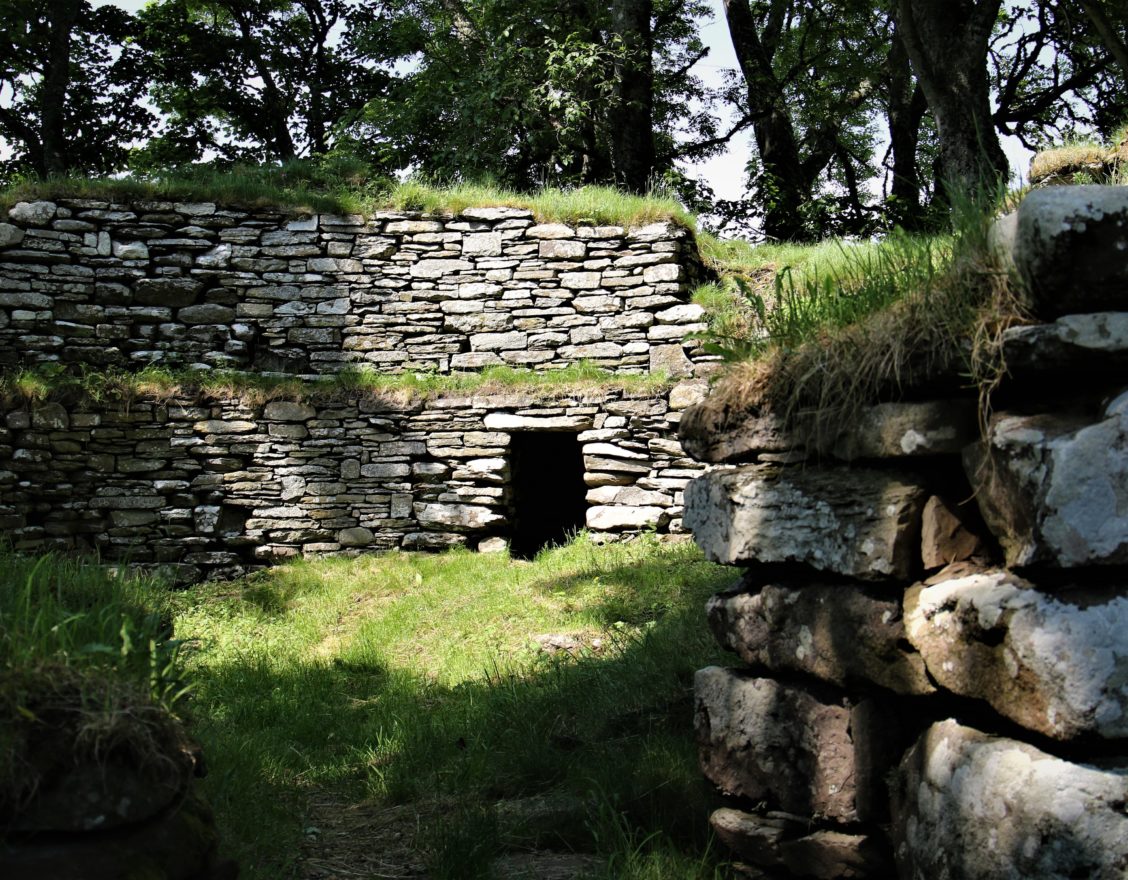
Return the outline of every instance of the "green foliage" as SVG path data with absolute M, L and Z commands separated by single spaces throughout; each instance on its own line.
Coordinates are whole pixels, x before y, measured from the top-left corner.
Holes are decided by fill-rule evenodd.
M 530 563 L 458 550 L 444 555 L 401 554 L 296 562 L 230 585 L 217 584 L 177 596 L 177 632 L 201 645 L 190 659 L 198 685 L 191 707 L 212 771 L 205 783 L 233 851 L 250 877 L 277 877 L 302 828 L 302 800 L 308 791 L 335 791 L 335 800 L 369 797 L 384 803 L 418 803 L 425 818 L 427 801 L 447 804 L 422 843 L 432 849 L 432 869 L 456 877 L 460 857 L 479 866 L 499 848 L 492 805 L 499 800 L 548 791 L 612 805 L 640 860 L 699 864 L 706 842 L 710 789 L 697 773 L 691 727 L 690 678 L 699 666 L 725 661 L 700 614 L 703 600 L 732 579 L 730 570 L 705 562 L 693 545 L 663 545 L 652 539 L 599 548 L 582 536 L 569 546 L 545 551 Z M 577 830 L 586 843 L 613 857 L 622 843 L 596 819 L 585 832 L 582 813 Z M 575 654 L 542 652 L 531 640 L 543 633 L 567 633 L 581 646 Z

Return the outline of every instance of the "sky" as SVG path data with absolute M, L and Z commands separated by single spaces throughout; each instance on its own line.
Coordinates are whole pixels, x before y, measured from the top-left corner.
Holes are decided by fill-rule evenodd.
M 752 147 L 751 132 L 745 131 L 733 137 L 724 153 L 688 168 L 694 175 L 702 177 L 712 188 L 718 198 L 734 200 L 744 196 L 745 182 L 744 168 Z M 727 30 L 721 0 L 708 0 L 713 14 L 711 20 L 702 22 L 701 37 L 710 52 L 694 69 L 708 86 L 720 85 L 725 70 L 735 71 L 737 67 L 736 57 Z M 1024 177 L 1032 155 L 1014 138 L 1003 138 L 1003 146 L 1013 170 Z M 132 12 L 139 10 L 149 0 L 94 0 L 94 5 L 115 5 Z

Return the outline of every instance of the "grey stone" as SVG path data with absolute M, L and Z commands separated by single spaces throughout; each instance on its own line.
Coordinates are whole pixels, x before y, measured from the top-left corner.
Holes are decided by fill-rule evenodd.
M 900 598 L 884 595 L 872 589 L 848 584 L 789 586 L 775 583 L 761 584 L 759 578 L 749 576 L 733 590 L 715 595 L 706 604 L 706 614 L 711 628 L 719 643 L 753 666 L 776 672 L 801 672 L 840 686 L 872 683 L 901 694 L 928 694 L 936 690 L 929 680 L 921 656 L 906 643 Z
M 521 219 L 531 219 L 533 215 L 530 210 L 523 208 L 506 207 L 488 207 L 466 208 L 461 212 L 461 216 L 472 219 L 491 221 Z
M 338 534 L 337 539 L 342 547 L 363 547 L 372 544 L 375 539 L 374 533 L 369 529 L 361 527 L 342 529 Z
M 472 269 L 473 265 L 467 261 L 459 259 L 424 259 L 411 265 L 410 273 L 413 278 L 430 279 L 436 279 Z
M 1051 595 L 1033 588 L 1031 584 L 1004 570 L 981 571 L 956 566 L 913 588 L 905 596 L 905 627 L 908 638 L 919 651 L 931 675 L 942 687 L 959 694 L 984 700 L 1000 713 L 1033 731 L 1064 740 L 1092 733 L 1109 739 L 1128 738 L 1128 694 L 1122 684 L 1128 680 L 1128 647 L 1122 635 L 1128 628 L 1128 598 L 1109 588 L 1076 589 Z
M 579 431 L 591 429 L 593 421 L 592 416 L 524 416 L 502 412 L 496 412 L 485 415 L 484 422 L 486 429 L 492 431 Z
M 177 314 L 178 320 L 189 325 L 212 324 L 227 324 L 234 321 L 236 312 L 233 308 L 213 303 L 203 303 L 198 305 L 188 306 L 180 309 Z
M 572 289 L 596 289 L 600 287 L 601 279 L 601 274 L 598 272 L 565 272 L 560 275 L 560 283 L 562 287 Z
M 412 235 L 423 233 L 440 232 L 444 231 L 444 223 L 433 220 L 401 220 L 387 223 L 384 230 L 387 234 Z
M 680 378 L 694 375 L 694 365 L 686 355 L 683 346 L 678 344 L 651 345 L 649 352 L 649 369 L 652 374 L 662 372 L 671 378 Z
M 1031 296 L 1031 306 L 1037 316 L 1055 317 L 1063 314 L 1125 309 L 1128 304 L 1128 190 L 1124 187 L 1092 186 L 1055 186 L 1034 191 L 1023 200 L 1018 211 L 1018 227 L 1014 249 L 1014 262 Z
M 992 419 L 987 440 L 967 448 L 964 457 L 965 467 L 985 521 L 1005 551 L 1008 567 L 1043 566 L 1069 568 L 1090 565 L 1116 565 L 1128 563 L 1128 407 L 1115 401 L 1105 409 L 1106 418 L 1095 424 L 1085 424 L 1086 419 L 1059 415 L 1023 416 L 1000 414 Z M 1128 392 L 1119 399 L 1128 403 Z
M 470 342 L 472 349 L 476 351 L 496 351 L 525 349 L 528 344 L 528 334 L 521 332 L 507 332 L 505 333 L 483 333 L 471 335 Z
M 500 233 L 475 233 L 464 235 L 462 241 L 462 255 L 467 256 L 499 256 L 502 252 L 502 239 Z
M 0 223 L 0 249 L 18 246 L 23 240 L 25 235 L 23 230 L 13 225 L 6 223 Z
M 931 401 L 914 403 L 886 403 L 868 407 L 836 439 L 830 449 L 836 457 L 849 461 L 865 458 L 881 459 L 943 454 L 957 454 L 978 436 L 976 404 L 971 399 Z
M 1027 880 L 1068 880 L 1079 877 L 1107 880 L 1122 878 L 1128 859 L 1128 821 L 1123 806 L 1128 797 L 1128 768 L 1122 765 L 1107 769 L 1064 761 L 1019 741 L 991 736 L 949 720 L 930 726 L 901 762 L 895 787 L 893 832 L 899 877 L 905 880 Z
M 123 260 L 147 260 L 149 257 L 149 250 L 145 242 L 135 241 L 127 242 L 114 242 L 112 246 L 112 251 L 113 255 Z
M 8 215 L 14 222 L 23 226 L 45 226 L 55 217 L 57 210 L 57 205 L 49 201 L 35 201 L 33 202 L 18 202 L 8 211 Z
M 1067 373 L 1099 372 L 1105 375 L 1128 375 L 1128 311 L 1067 315 L 1049 324 L 1012 327 L 1003 333 L 1003 359 L 1009 376 L 1021 379 L 1046 375 L 1054 377 Z
M 203 288 L 203 283 L 194 279 L 173 277 L 140 278 L 135 285 L 134 300 L 137 304 L 149 306 L 182 307 L 192 305 Z
M 309 404 L 290 401 L 271 401 L 264 407 L 264 418 L 271 421 L 288 422 L 304 422 L 317 417 L 317 410 Z
M 643 274 L 643 280 L 648 284 L 656 284 L 666 282 L 676 282 L 681 280 L 683 271 L 681 266 L 675 263 L 667 263 L 645 267 Z
M 894 472 L 863 469 L 784 469 L 771 465 L 758 465 L 714 471 L 691 481 L 685 492 L 685 525 L 711 560 L 727 564 L 799 562 L 824 572 L 865 579 L 908 578 L 919 566 L 920 517 L 928 494 L 914 478 Z
M 539 248 L 539 256 L 543 259 L 562 259 L 566 260 L 583 259 L 587 252 L 587 245 L 581 241 L 565 239 L 549 239 L 540 241 Z
M 66 408 L 58 403 L 44 403 L 35 407 L 31 414 L 31 427 L 38 430 L 55 431 L 66 431 L 70 426 L 70 420 Z
M 687 408 L 679 425 L 679 438 L 686 451 L 697 460 L 710 463 L 731 463 L 753 460 L 760 454 L 784 452 L 793 448 L 797 443 L 785 430 L 782 420 L 774 413 L 758 407 L 737 408 L 721 405 L 707 397 L 700 403 Z
M 667 308 L 656 313 L 655 317 L 659 323 L 672 324 L 693 323 L 703 321 L 706 311 L 698 304 L 685 304 Z
M 475 531 L 504 523 L 505 516 L 486 506 L 467 504 L 415 503 L 414 509 L 417 520 L 422 526 L 440 526 L 458 531 Z
M 589 506 L 586 512 L 586 527 L 596 531 L 610 531 L 654 528 L 658 528 L 669 520 L 669 514 L 663 507 L 645 506 Z
M 572 238 L 575 234 L 574 230 L 570 227 L 560 224 L 542 224 L 528 228 L 524 233 L 527 237 L 537 239 L 565 239 Z

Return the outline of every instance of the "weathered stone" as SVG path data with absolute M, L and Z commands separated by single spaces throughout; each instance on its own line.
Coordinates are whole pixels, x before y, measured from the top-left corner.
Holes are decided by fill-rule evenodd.
M 69 415 L 65 407 L 58 403 L 45 403 L 36 406 L 31 413 L 31 427 L 38 430 L 59 431 L 66 431 L 70 425 Z
M 112 254 L 122 260 L 147 260 L 149 257 L 149 249 L 145 243 L 138 241 L 129 241 L 127 242 L 114 242 L 112 246 Z
M 400 220 L 387 223 L 384 230 L 387 234 L 410 235 L 425 233 L 443 232 L 445 227 L 442 222 L 434 220 Z
M 472 219 L 491 221 L 521 219 L 532 219 L 532 211 L 524 208 L 502 207 L 480 207 L 478 208 L 466 208 L 461 212 L 461 216 Z
M 473 350 L 478 351 L 496 351 L 525 349 L 528 344 L 528 334 L 521 332 L 508 332 L 504 333 L 483 333 L 475 334 L 470 337 L 470 343 Z
M 203 303 L 198 305 L 188 306 L 180 309 L 177 314 L 177 319 L 185 324 L 191 325 L 210 324 L 227 324 L 234 321 L 236 312 L 233 308 L 213 303 Z
M 968 515 L 960 513 L 959 507 L 938 496 L 932 496 L 925 505 L 922 516 L 921 556 L 925 569 L 932 570 L 956 562 L 960 562 L 985 553 L 986 549 L 981 539 L 964 524 Z
M 23 241 L 25 233 L 22 229 L 13 225 L 6 223 L 0 223 L 0 249 L 5 248 L 14 247 L 18 245 Z
M 665 282 L 676 282 L 682 279 L 682 267 L 675 263 L 658 264 L 644 268 L 643 277 L 644 281 L 648 284 L 657 284 Z
M 1085 424 L 1086 419 L 1061 415 L 1019 416 L 1001 414 L 992 419 L 987 440 L 967 448 L 963 462 L 984 519 L 1004 549 L 1008 567 L 1043 566 L 1069 568 L 1090 565 L 1118 565 L 1128 563 L 1128 391 L 1105 408 L 1105 419 L 1095 424 Z
M 486 538 L 479 542 L 477 548 L 478 552 L 490 554 L 507 552 L 509 548 L 509 543 L 504 537 L 494 537 Z
M 720 406 L 707 398 L 701 403 L 687 407 L 679 424 L 679 439 L 689 455 L 699 461 L 718 464 L 754 460 L 757 455 L 767 452 L 775 453 L 788 451 L 796 445 L 794 439 L 785 433 L 782 420 L 776 415 L 757 408 L 738 410 Z
M 425 259 L 411 265 L 410 273 L 413 278 L 435 279 L 472 269 L 473 265 L 468 261 L 457 259 Z
M 679 378 L 693 375 L 694 369 L 693 364 L 685 354 L 683 346 L 679 344 L 666 344 L 649 346 L 649 369 L 652 374 L 662 372 L 671 378 Z
M 502 252 L 502 239 L 500 233 L 477 233 L 464 235 L 462 242 L 462 255 L 467 256 L 499 256 Z
M 1072 313 L 1112 310 L 1124 311 L 1128 305 L 1128 191 L 1123 187 L 1086 186 L 1058 186 L 1033 191 L 1023 200 L 1018 211 L 1018 228 L 1015 243 L 1014 262 L 1032 298 L 1031 307 L 1037 316 L 1052 317 Z
M 456 530 L 478 530 L 503 523 L 506 519 L 503 515 L 488 507 L 466 504 L 418 503 L 413 506 L 419 523 L 424 526 L 440 526 Z
M 643 506 L 590 506 L 586 512 L 586 524 L 589 529 L 600 531 L 608 531 L 651 528 L 657 528 L 670 518 L 667 511 L 663 507 Z
M 714 595 L 705 606 L 709 624 L 719 643 L 736 653 L 751 666 L 777 672 L 802 672 L 841 686 L 872 683 L 901 694 L 927 694 L 935 691 L 928 678 L 922 657 L 906 643 L 900 598 L 883 595 L 869 588 L 845 584 L 790 586 L 769 583 L 761 586 L 751 574 L 730 591 Z
M 726 564 L 799 562 L 821 571 L 862 579 L 907 578 L 919 567 L 920 516 L 928 494 L 912 477 L 887 471 L 860 469 L 783 469 L 770 465 L 758 465 L 714 471 L 693 480 L 686 488 L 684 523 L 710 559 Z
M 669 392 L 668 401 L 671 410 L 684 410 L 699 403 L 704 400 L 708 392 L 708 381 L 704 379 L 682 381 L 675 385 Z
M 191 305 L 203 288 L 203 283 L 193 279 L 172 277 L 161 277 L 157 278 L 143 278 L 136 282 L 134 297 L 136 303 L 149 306 L 182 307 Z
M 255 422 L 244 420 L 233 420 L 212 419 L 195 422 L 194 428 L 197 432 L 215 434 L 240 434 L 254 432 L 259 427 Z
M 1062 374 L 1095 373 L 1116 378 L 1128 377 L 1128 311 L 1067 315 L 1052 323 L 1010 328 L 1003 333 L 1003 358 L 1009 376 L 1019 378 L 1038 376 L 1056 377 Z
M 598 272 L 565 272 L 560 275 L 560 283 L 562 287 L 572 289 L 596 289 L 600 287 L 601 279 L 601 274 Z
M 673 501 L 670 496 L 657 491 L 651 491 L 633 486 L 627 487 L 605 486 L 593 489 L 587 492 L 586 499 L 592 505 L 617 505 L 631 507 L 653 506 L 660 507 L 669 507 Z
M 817 816 L 840 822 L 853 822 L 860 819 L 858 805 L 860 788 L 883 788 L 882 775 L 887 768 L 872 765 L 865 775 L 855 756 L 856 744 L 851 734 L 851 707 L 829 691 L 816 693 L 764 678 L 754 678 L 729 669 L 708 666 L 695 674 L 695 726 L 702 769 L 706 776 L 725 793 L 805 816 Z
M 264 407 L 264 418 L 270 421 L 291 422 L 304 422 L 317 417 L 317 410 L 309 404 L 290 401 L 271 401 Z
M 879 459 L 944 454 L 957 454 L 978 435 L 976 405 L 969 399 L 903 403 L 886 403 L 868 407 L 833 443 L 831 450 L 836 457 L 849 461 L 865 458 Z
M 1128 819 L 1123 808 L 1128 796 L 1128 765 L 1105 769 L 1063 761 L 1019 741 L 987 735 L 949 719 L 929 728 L 902 760 L 894 789 L 893 829 L 898 875 L 905 880 L 1025 880 L 1070 880 L 1078 877 L 1110 879 L 1123 877 L 1128 858 Z
M 45 226 L 55 217 L 57 210 L 57 205 L 49 201 L 36 201 L 32 202 L 17 202 L 8 212 L 9 219 L 23 226 Z
M 529 228 L 525 231 L 525 235 L 530 238 L 539 239 L 565 239 L 572 238 L 575 234 L 574 230 L 570 227 L 562 224 L 541 224 Z
M 987 701 L 995 710 L 1029 729 L 1062 740 L 1092 733 L 1110 739 L 1128 738 L 1128 695 L 1123 686 L 1128 679 L 1128 647 L 1122 635 L 1128 628 L 1128 598 L 1111 589 L 1095 587 L 1049 595 L 1007 571 L 978 571 L 965 567 L 950 569 L 911 589 L 905 596 L 905 626 L 908 638 L 919 651 L 932 677 L 945 689 Z
M 821 880 L 839 880 L 888 876 L 892 863 L 892 855 L 888 843 L 873 835 L 844 833 L 832 830 L 812 830 L 809 818 L 777 812 L 755 815 L 728 808 L 713 811 L 709 821 L 719 840 L 743 859 L 760 867 L 788 870 L 793 876 Z
M 363 547 L 372 544 L 375 538 L 374 534 L 370 529 L 359 527 L 355 527 L 341 530 L 338 534 L 337 539 L 342 547 Z
M 587 250 L 587 245 L 581 241 L 565 239 L 549 239 L 540 241 L 538 254 L 543 259 L 561 259 L 568 260 L 585 258 Z

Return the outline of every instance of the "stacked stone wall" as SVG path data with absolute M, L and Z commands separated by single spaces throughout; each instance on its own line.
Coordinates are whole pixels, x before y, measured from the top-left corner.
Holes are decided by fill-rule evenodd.
M 144 400 L 83 410 L 52 403 L 7 411 L 0 433 L 0 527 L 17 550 L 97 550 L 104 558 L 170 566 L 187 582 L 211 574 L 230 574 L 299 554 L 390 549 L 434 549 L 508 538 L 513 524 L 510 449 L 512 434 L 523 431 L 569 431 L 583 447 L 588 529 L 605 539 L 640 530 L 680 531 L 683 487 L 703 466 L 687 458 L 674 438 L 681 407 L 701 392 L 699 383 L 687 383 L 671 396 L 632 395 L 617 391 L 545 399 L 523 394 L 453 397 L 406 403 L 363 397 L 313 403 L 282 400 L 253 405 L 234 400 Z
M 998 226 L 998 243 L 1024 280 L 1035 324 L 1007 330 L 1004 346 L 1008 370 L 984 436 L 978 431 L 974 398 L 880 404 L 814 450 L 790 437 L 773 418 L 750 409 L 739 418 L 706 400 L 682 419 L 682 443 L 700 460 L 719 465 L 687 488 L 685 523 L 710 558 L 744 568 L 740 581 L 708 603 L 707 618 L 719 641 L 739 657 L 739 666 L 702 669 L 696 678 L 696 727 L 704 773 L 732 799 L 710 821 L 754 877 L 995 878 L 1124 878 L 1128 869 L 1128 479 L 1128 195 L 1123 188 L 1065 187 L 1036 192 Z
M 494 365 L 552 368 L 588 361 L 617 372 L 688 374 L 703 355 L 685 335 L 704 326 L 702 308 L 688 302 L 690 291 L 703 272 L 691 232 L 665 222 L 637 228 L 536 222 L 529 210 L 473 207 L 455 216 L 384 212 L 371 217 L 295 213 L 281 210 L 229 210 L 211 203 L 135 202 L 128 204 L 73 199 L 16 204 L 0 228 L 0 367 L 56 360 L 65 364 L 198 366 L 305 374 L 334 373 L 349 365 L 368 365 L 383 372 L 475 370 Z

